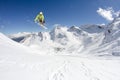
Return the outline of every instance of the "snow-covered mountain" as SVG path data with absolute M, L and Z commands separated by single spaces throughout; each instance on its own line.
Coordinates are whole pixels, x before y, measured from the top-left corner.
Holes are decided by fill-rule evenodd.
M 0 80 L 120 80 L 120 68 L 119 70 L 120 64 L 119 57 L 113 57 L 109 58 L 105 57 L 104 58 L 88 56 L 85 57 L 81 56 L 69 56 L 55 55 L 57 56 L 49 55 L 39 55 L 45 52 L 39 51 L 39 54 L 35 52 L 37 51 L 28 47 L 23 46 L 23 45 L 13 41 L 1 33 L 0 34 Z M 42 41 L 49 39 L 47 36 L 47 38 L 44 37 Z M 41 40 L 41 38 L 40 38 L 36 36 L 31 39 L 38 38 Z M 48 36 L 48 33 L 44 33 L 43 36 L 46 34 Z M 59 43 L 62 45 L 65 45 L 63 44 Z M 39 35 L 40 37 L 40 32 Z M 36 35 L 31 35 L 34 36 Z
M 33 48 L 35 48 L 39 50 L 47 49 L 53 52 L 54 50 L 55 54 L 57 51 L 57 53 L 62 51 L 66 52 L 66 51 L 70 53 L 68 54 L 76 54 L 76 53 L 80 54 L 82 52 L 86 52 L 84 53 L 91 52 L 89 51 L 95 47 L 98 47 L 102 42 L 104 38 L 104 26 L 98 25 L 86 25 L 79 27 L 73 26 L 69 28 L 67 27 L 58 26 L 56 27 L 52 30 L 48 32 L 30 33 L 32 34 L 26 35 L 25 35 L 23 39 L 19 42 L 22 44 L 29 46 Z M 14 40 L 14 36 L 12 39 Z M 18 39 L 21 37 L 17 37 Z M 89 48 L 90 47 L 92 48 Z M 49 51 L 48 52 L 49 54 Z
M 105 42 L 110 42 L 116 40 L 120 38 L 120 17 L 115 18 L 110 24 L 108 24 L 106 32 L 106 35 Z
M 100 33 L 104 31 L 106 27 L 104 26 L 106 25 L 92 25 L 94 24 L 90 25 L 92 24 L 86 24 L 88 25 L 84 25 L 80 26 L 81 29 L 89 33 Z
M 19 39 L 22 37 L 17 37 L 17 39 L 15 35 L 15 37 L 20 43 L 25 45 L 36 49 L 39 50 L 39 51 L 48 49 L 47 53 L 50 54 L 50 52 L 59 53 L 63 52 L 71 54 L 91 54 L 89 53 L 96 55 L 104 56 L 104 55 L 108 56 L 113 55 L 117 56 L 120 55 L 120 17 L 116 17 L 112 22 L 107 25 L 91 25 L 89 24 L 80 26 L 80 27 L 75 26 L 69 27 L 56 26 L 54 29 L 48 32 L 28 33 L 30 34 L 24 35 L 23 33 L 24 37 L 20 40 Z M 12 37 L 13 41 L 14 39 L 13 35 Z
M 111 23 L 107 25 L 105 32 L 105 37 L 101 46 L 100 46 L 94 51 L 96 51 L 95 54 L 96 52 L 100 55 L 113 55 L 118 56 L 119 55 L 120 57 L 120 16 L 118 17 L 116 17 Z
M 25 38 L 27 36 L 31 35 L 31 33 L 29 32 L 18 32 L 20 33 L 9 35 L 8 36 L 8 37 L 15 41 L 19 42 Z

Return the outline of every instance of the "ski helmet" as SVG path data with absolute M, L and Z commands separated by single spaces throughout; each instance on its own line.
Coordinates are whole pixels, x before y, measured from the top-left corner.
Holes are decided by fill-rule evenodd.
M 43 12 L 40 12 L 40 14 L 43 14 Z

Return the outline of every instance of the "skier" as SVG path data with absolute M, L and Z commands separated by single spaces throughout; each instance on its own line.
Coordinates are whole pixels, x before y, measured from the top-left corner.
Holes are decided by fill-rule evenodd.
M 41 27 L 45 28 L 44 24 L 45 22 L 43 12 L 40 12 L 36 17 L 34 21 L 35 21 L 36 24 L 38 22 L 39 23 Z

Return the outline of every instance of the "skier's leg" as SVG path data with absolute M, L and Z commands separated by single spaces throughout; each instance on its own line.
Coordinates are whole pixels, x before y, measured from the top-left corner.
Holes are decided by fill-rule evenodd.
M 40 25 L 44 25 L 44 21 L 40 20 L 39 21 Z

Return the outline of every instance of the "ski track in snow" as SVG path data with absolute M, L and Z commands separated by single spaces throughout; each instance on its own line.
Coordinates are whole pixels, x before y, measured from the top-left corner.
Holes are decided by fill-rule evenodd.
M 99 63 L 96 64 L 100 65 L 95 67 L 97 67 L 96 71 L 94 70 L 95 66 L 94 60 L 93 63 L 91 60 L 87 62 L 85 61 L 81 61 L 76 63 L 76 61 L 64 61 L 64 63 L 53 72 L 52 75 L 51 74 L 48 80 L 69 80 L 67 79 L 71 80 L 75 79 L 73 80 L 114 80 L 116 77 L 116 80 L 119 80 L 120 79 L 119 77 L 120 75 L 115 75 L 117 74 L 113 73 L 105 68 L 104 68 L 103 64 Z M 70 76 L 71 76 L 73 77 L 69 79 Z
M 70 62 L 68 61 L 62 61 L 64 62 L 60 65 L 62 66 L 60 66 L 53 72 L 52 73 L 49 77 L 49 80 L 64 80 L 65 75 L 68 71 L 69 73 L 69 66 Z
M 0 57 L 0 79 L 3 80 L 23 80 L 34 80 L 32 79 L 39 80 L 120 80 L 120 71 L 119 69 L 120 65 L 120 61 L 118 60 L 100 60 L 96 58 L 96 59 L 83 58 L 79 57 L 65 56 L 51 56 L 43 55 L 45 56 L 36 55 L 32 55 L 32 57 L 28 55 L 28 57 L 27 58 L 16 56 L 13 58 L 14 57 L 10 57 L 14 55 L 12 55 L 7 57 L 6 56 L 2 57 Z M 18 77 L 13 77 L 16 76 Z M 5 77 L 6 76 L 8 77 Z M 23 77 L 20 77 L 21 76 Z

